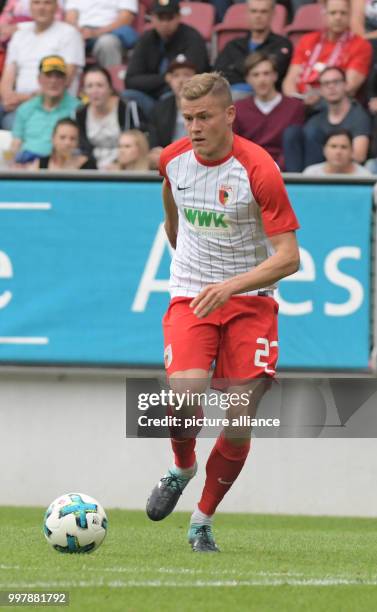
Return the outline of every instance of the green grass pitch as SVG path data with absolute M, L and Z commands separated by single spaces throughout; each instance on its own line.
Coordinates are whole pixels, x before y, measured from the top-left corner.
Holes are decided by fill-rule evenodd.
M 151 523 L 143 512 L 114 510 L 108 512 L 109 530 L 103 545 L 91 555 L 65 555 L 55 552 L 45 540 L 42 531 L 43 508 L 0 508 L 0 590 L 69 591 L 71 604 L 61 610 L 84 612 L 234 612 L 239 611 L 272 612 L 370 612 L 377 609 L 377 520 L 367 519 L 230 514 L 217 514 L 215 525 L 215 535 L 222 552 L 218 554 L 193 554 L 186 541 L 188 514 L 178 512 L 161 523 Z

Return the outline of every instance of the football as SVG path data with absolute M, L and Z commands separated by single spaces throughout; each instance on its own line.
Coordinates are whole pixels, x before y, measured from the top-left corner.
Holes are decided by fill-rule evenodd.
M 56 550 L 63 553 L 90 553 L 99 547 L 106 536 L 108 523 L 106 514 L 102 506 L 93 498 L 85 494 L 77 493 L 69 493 L 59 497 L 50 504 L 45 513 L 43 528 L 45 536 L 50 545 Z

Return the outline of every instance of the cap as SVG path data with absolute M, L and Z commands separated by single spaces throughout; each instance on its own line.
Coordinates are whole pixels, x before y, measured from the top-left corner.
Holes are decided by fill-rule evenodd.
M 196 74 L 197 70 L 196 67 L 193 62 L 188 59 L 184 54 L 180 54 L 174 58 L 170 63 L 167 70 L 168 73 L 173 72 L 175 69 L 180 68 L 189 68 L 193 70 Z
M 63 58 L 55 55 L 51 55 L 44 58 L 40 61 L 39 71 L 44 74 L 52 72 L 57 72 L 61 73 L 65 75 L 67 74 L 67 67 L 65 62 Z
M 155 0 L 151 8 L 151 12 L 155 14 L 171 13 L 174 14 L 174 13 L 179 14 L 180 10 L 179 0 Z

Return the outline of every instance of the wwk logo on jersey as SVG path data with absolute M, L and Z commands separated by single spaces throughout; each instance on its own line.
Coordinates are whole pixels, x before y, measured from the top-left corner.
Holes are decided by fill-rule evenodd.
M 224 213 L 218 213 L 214 211 L 210 211 L 200 210 L 184 207 L 184 214 L 189 224 L 198 230 L 207 231 L 211 230 L 217 233 L 218 232 L 228 233 L 231 231 L 229 219 Z
M 233 188 L 230 186 L 225 185 L 221 185 L 219 189 L 219 191 L 218 198 L 220 203 L 224 206 L 227 204 L 231 204 L 233 199 Z

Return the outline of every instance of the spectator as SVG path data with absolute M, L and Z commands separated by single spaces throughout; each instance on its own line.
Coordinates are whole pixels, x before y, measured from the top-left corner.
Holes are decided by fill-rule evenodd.
M 353 31 L 363 37 L 371 41 L 372 45 L 377 42 L 377 7 L 374 0 L 350 0 L 351 6 L 351 26 Z
M 178 54 L 184 54 L 196 67 L 197 72 L 206 71 L 209 67 L 207 50 L 205 42 L 197 30 L 180 22 L 180 9 L 178 0 L 153 0 L 151 20 L 152 29 L 143 34 L 136 45 L 126 75 L 126 82 L 127 90 L 123 93 L 128 98 L 137 100 L 145 115 L 149 116 L 155 103 L 160 97 L 169 92 L 169 87 L 165 78 L 167 66 Z
M 370 153 L 375 157 L 377 156 L 377 3 L 372 0 L 351 0 L 351 24 L 353 31 L 366 39 L 371 43 L 373 50 L 373 65 L 370 71 L 368 82 L 367 94 L 369 110 L 372 116 L 372 127 Z M 374 162 L 374 160 L 370 160 L 367 164 Z
M 321 96 L 326 103 L 326 107 L 311 117 L 303 127 L 293 126 L 287 129 L 284 136 L 284 147 L 287 172 L 300 172 L 307 166 L 323 161 L 323 146 L 327 135 L 333 131 L 335 127 L 348 130 L 351 134 L 352 138 L 353 159 L 359 163 L 364 163 L 367 157 L 371 127 L 371 121 L 369 115 L 359 103 L 350 99 L 347 93 L 346 75 L 341 68 L 329 67 L 324 69 L 319 78 Z
M 362 166 L 354 162 L 352 158 L 352 137 L 349 131 L 344 129 L 338 129 L 327 135 L 324 145 L 324 154 L 325 162 L 320 163 L 308 166 L 302 174 L 312 176 L 326 176 L 330 174 L 343 174 L 359 176 L 371 176 L 370 172 Z
M 302 102 L 294 98 L 288 98 L 277 91 L 276 84 L 278 77 L 276 61 L 274 57 L 262 52 L 255 52 L 246 58 L 245 67 L 246 81 L 254 91 L 254 95 L 236 102 L 236 117 L 233 127 L 234 132 L 264 147 L 277 163 L 281 169 L 285 169 L 284 162 L 282 137 L 286 128 L 291 125 L 302 125 L 304 121 L 304 106 Z
M 119 138 L 118 153 L 116 161 L 106 168 L 109 170 L 142 171 L 146 171 L 150 169 L 149 160 L 149 146 L 147 138 L 145 134 L 139 130 L 135 129 L 131 129 L 122 133 Z
M 292 45 L 288 38 L 276 34 L 271 31 L 271 23 L 275 6 L 275 0 L 248 0 L 250 32 L 247 36 L 230 41 L 219 55 L 215 64 L 215 69 L 223 73 L 230 83 L 232 87 L 233 99 L 239 99 L 244 92 L 251 93 L 250 85 L 245 83 L 244 62 L 247 56 L 251 53 L 258 50 L 275 56 L 277 64 L 278 78 L 277 87 L 280 92 L 282 81 L 288 69 L 292 53 Z
M 63 118 L 56 123 L 52 137 L 52 151 L 51 155 L 37 159 L 29 165 L 29 169 L 47 169 L 55 171 L 58 170 L 72 170 L 95 169 L 97 168 L 95 160 L 80 153 L 78 148 L 79 142 L 79 131 L 77 123 L 73 120 L 69 118 Z
M 304 96 L 306 105 L 315 105 L 319 100 L 319 76 L 325 67 L 334 66 L 340 67 L 345 71 L 346 77 L 347 91 L 352 97 L 356 94 L 367 77 L 371 61 L 372 51 L 371 44 L 358 35 L 354 34 L 350 31 L 350 9 L 349 0 L 327 0 L 325 6 L 326 27 L 324 31 L 319 31 L 306 34 L 302 37 L 297 46 L 288 72 L 283 84 L 283 90 L 286 95 L 299 95 Z
M 85 72 L 83 84 L 84 92 L 88 99 L 88 104 L 78 109 L 76 116 L 80 132 L 80 148 L 86 155 L 95 157 L 99 168 L 104 168 L 116 160 L 117 149 L 120 132 L 132 128 L 140 128 L 141 124 L 136 102 L 132 101 L 125 102 L 119 98 L 114 91 L 110 75 L 105 68 L 98 66 L 90 66 Z
M 148 129 L 150 146 L 151 146 L 150 159 L 153 168 L 158 168 L 159 163 L 159 159 L 162 149 L 172 142 L 186 135 L 183 117 L 180 108 L 180 96 L 183 85 L 196 73 L 196 68 L 183 54 L 176 57 L 171 63 L 168 68 L 166 75 L 166 79 L 174 94 L 159 101 L 155 106 L 151 115 Z
M 7 42 L 17 29 L 18 24 L 27 21 L 33 21 L 30 9 L 30 0 L 7 0 L 3 9 L 0 15 L 0 42 Z M 56 15 L 56 19 L 63 20 L 63 0 L 59 0 L 58 3 Z
M 39 86 L 41 94 L 20 105 L 16 113 L 12 134 L 13 134 L 12 150 L 16 157 L 16 162 L 21 164 L 28 163 L 37 158 L 47 156 L 51 153 L 51 139 L 55 125 L 59 119 L 73 115 L 80 102 L 66 91 L 68 69 L 63 59 L 58 56 L 49 56 L 42 59 L 39 70 Z
M 54 19 L 57 7 L 57 0 L 31 0 L 31 13 L 35 22 L 25 23 L 13 35 L 8 46 L 5 66 L 1 82 L 2 114 L 8 113 L 2 120 L 2 129 L 10 129 L 14 119 L 14 112 L 19 105 L 36 95 L 38 91 L 38 67 L 42 58 L 51 55 L 58 55 L 65 59 L 67 67 L 67 82 L 69 91 L 74 95 L 78 92 L 80 69 L 85 63 L 84 47 L 80 34 L 70 25 Z
M 138 35 L 131 25 L 138 10 L 138 0 L 66 0 L 66 21 L 72 25 L 78 27 L 85 42 L 87 51 L 93 54 L 99 64 L 105 67 L 122 63 L 123 53 L 123 46 L 127 49 L 133 47 L 137 40 Z

